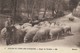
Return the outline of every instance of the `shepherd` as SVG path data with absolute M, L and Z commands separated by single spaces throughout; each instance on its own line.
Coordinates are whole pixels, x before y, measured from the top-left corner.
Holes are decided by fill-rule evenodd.
M 14 25 L 13 21 L 11 17 L 7 17 L 7 21 L 5 23 L 5 28 L 7 29 L 6 34 L 6 45 L 12 44 L 13 40 L 12 42 L 13 37 L 12 34 L 13 34 L 12 29 L 13 24 Z

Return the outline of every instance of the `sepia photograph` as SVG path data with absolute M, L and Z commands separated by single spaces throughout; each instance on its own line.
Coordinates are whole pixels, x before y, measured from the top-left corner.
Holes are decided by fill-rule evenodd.
M 3 51 L 0 53 L 13 53 L 11 52 L 7 52 L 8 50 L 12 51 L 11 50 L 15 51 L 16 50 L 23 50 L 30 51 L 28 50 L 33 51 L 33 50 L 36 51 L 45 51 L 44 53 L 46 53 L 46 51 L 52 51 L 54 51 L 50 53 L 64 53 L 64 51 L 68 51 L 65 53 L 71 53 L 71 51 L 76 51 L 73 53 L 77 53 L 80 52 L 80 0 L 0 0 L 0 51 Z M 32 52 L 35 53 L 42 53 L 44 52 Z M 61 52 L 59 52 L 57 51 L 61 50 Z M 76 52 L 77 51 L 79 52 Z

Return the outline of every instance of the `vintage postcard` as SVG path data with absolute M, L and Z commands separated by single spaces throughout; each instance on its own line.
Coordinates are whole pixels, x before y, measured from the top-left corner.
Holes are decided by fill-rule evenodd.
M 80 0 L 0 0 L 0 53 L 80 53 Z

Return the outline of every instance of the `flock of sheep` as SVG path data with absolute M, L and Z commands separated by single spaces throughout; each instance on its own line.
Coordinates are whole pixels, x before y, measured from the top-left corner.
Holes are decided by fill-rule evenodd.
M 71 27 L 66 25 L 67 24 L 62 24 L 55 22 L 51 23 L 47 21 L 42 21 L 44 22 L 40 22 L 40 23 L 33 26 L 31 25 L 33 24 L 27 23 L 22 24 L 24 25 L 15 24 L 16 31 L 15 29 L 13 36 L 13 41 L 16 41 L 17 43 L 24 42 L 24 43 L 29 42 L 38 42 L 47 40 L 52 39 L 50 40 L 55 39 L 59 39 L 59 37 L 63 36 L 67 33 L 71 33 Z M 7 35 L 5 34 L 6 32 L 6 28 L 3 28 L 1 31 L 1 35 L 3 36 Z

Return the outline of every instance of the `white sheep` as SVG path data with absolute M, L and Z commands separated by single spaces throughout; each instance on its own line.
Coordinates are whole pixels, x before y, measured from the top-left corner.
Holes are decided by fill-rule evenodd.
M 22 28 L 26 28 L 27 26 L 31 26 L 33 25 L 29 23 L 25 23 L 20 27 Z
M 50 31 L 49 27 L 43 27 L 38 30 L 33 38 L 33 42 L 42 41 L 43 40 L 47 40 L 49 37 L 49 29 Z
M 61 25 L 63 28 L 65 33 L 71 33 L 71 26 L 65 25 L 67 24 L 63 24 Z
M 32 40 L 36 33 L 39 29 L 35 27 L 33 27 L 29 30 L 28 30 L 24 38 L 24 43 L 29 42 L 27 41 L 32 41 Z
M 17 28 L 15 29 L 21 29 L 21 26 L 18 24 L 13 25 Z
M 4 28 L 1 30 L 1 37 L 4 38 L 5 38 L 5 37 L 7 30 L 8 29 Z

